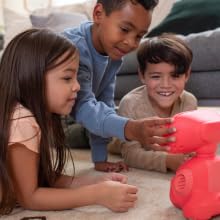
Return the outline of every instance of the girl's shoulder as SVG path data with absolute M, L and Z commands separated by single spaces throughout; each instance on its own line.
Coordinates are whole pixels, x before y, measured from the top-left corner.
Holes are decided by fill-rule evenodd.
M 30 110 L 29 110 L 20 104 L 17 104 L 12 115 L 11 119 L 10 134 L 9 141 L 9 145 L 12 145 L 16 143 L 19 143 L 26 146 L 29 149 L 35 152 L 39 152 L 40 136 L 40 129 L 33 115 Z
M 22 105 L 18 103 L 15 107 L 14 111 L 12 115 L 12 119 L 14 120 L 15 119 L 19 119 L 27 117 L 33 117 L 33 115 L 30 110 L 29 110 Z

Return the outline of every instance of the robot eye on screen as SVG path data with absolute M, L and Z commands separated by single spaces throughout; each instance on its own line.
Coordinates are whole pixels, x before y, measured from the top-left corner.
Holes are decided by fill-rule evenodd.
M 220 142 L 220 113 L 210 110 L 196 110 L 177 114 L 174 117 L 174 122 L 172 126 L 176 127 L 177 132 L 173 135 L 176 137 L 176 142 L 172 143 L 170 151 L 172 153 L 186 153 L 195 152 L 197 155 L 190 159 L 180 166 L 175 175 L 171 180 L 170 193 L 170 198 L 173 204 L 182 210 L 184 215 L 187 219 L 200 220 L 205 220 L 210 219 L 214 216 L 220 215 L 220 157 L 216 155 L 217 146 Z

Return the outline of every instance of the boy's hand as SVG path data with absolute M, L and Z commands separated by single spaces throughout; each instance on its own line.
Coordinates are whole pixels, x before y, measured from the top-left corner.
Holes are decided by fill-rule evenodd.
M 172 123 L 172 119 L 170 118 L 163 118 L 153 117 L 151 118 L 136 120 L 129 120 L 126 125 L 125 128 L 125 137 L 129 140 L 136 140 L 140 142 L 143 146 L 149 146 L 154 150 L 163 150 L 168 151 L 169 149 L 168 144 L 169 146 L 169 142 L 174 142 L 175 138 L 171 136 L 165 137 L 175 132 L 175 128 L 169 127 L 166 125 Z
M 129 170 L 127 165 L 122 161 L 120 161 L 115 163 L 113 162 L 95 162 L 95 170 L 99 171 L 110 172 L 116 172 L 127 171 Z
M 149 146 L 153 151 L 164 151 L 169 152 L 170 148 L 170 146 L 166 145 L 167 146 L 163 145 L 162 146 L 158 144 L 150 144 L 145 147 L 144 145 L 143 148 L 149 150 Z

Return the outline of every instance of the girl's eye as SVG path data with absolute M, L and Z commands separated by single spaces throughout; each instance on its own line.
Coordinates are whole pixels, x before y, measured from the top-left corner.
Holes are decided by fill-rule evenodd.
M 73 78 L 69 77 L 64 77 L 63 80 L 68 81 L 69 81 Z
M 122 32 L 128 33 L 129 31 L 127 28 L 121 27 Z

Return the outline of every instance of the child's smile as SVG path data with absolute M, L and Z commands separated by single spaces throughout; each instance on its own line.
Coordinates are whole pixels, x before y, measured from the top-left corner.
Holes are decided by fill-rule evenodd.
M 163 96 L 168 97 L 174 94 L 174 92 L 158 92 L 159 95 Z
M 176 75 L 174 74 L 175 70 L 175 69 L 174 65 L 167 63 L 163 62 L 155 64 L 153 63 L 148 63 L 146 72 L 141 77 L 142 82 L 147 86 L 147 90 L 149 98 L 152 102 L 152 106 L 160 112 L 171 112 L 173 105 L 180 96 L 184 90 L 185 84 L 188 78 L 186 74 Z

